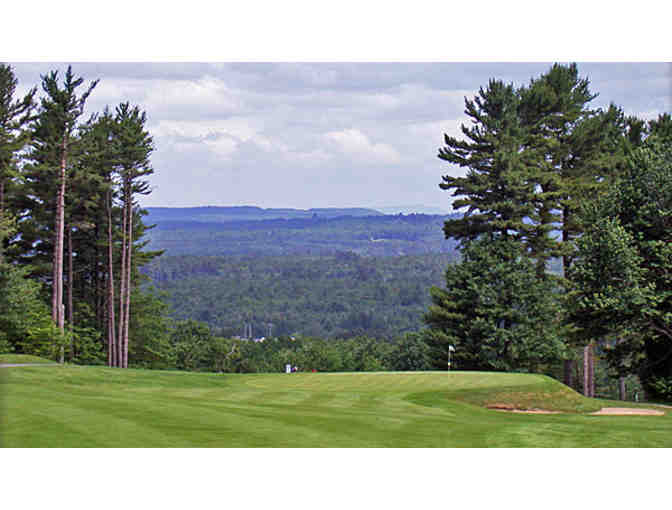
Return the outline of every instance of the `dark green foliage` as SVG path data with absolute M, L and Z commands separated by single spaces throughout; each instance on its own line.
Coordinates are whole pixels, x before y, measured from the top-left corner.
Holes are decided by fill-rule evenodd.
M 128 103 L 121 103 L 112 114 L 108 108 L 82 124 L 78 120 L 82 114 L 85 102 L 98 82 L 92 82 L 80 94 L 79 89 L 84 80 L 75 76 L 70 66 L 62 76 L 55 70 L 42 77 L 43 95 L 36 116 L 31 115 L 34 89 L 21 101 L 11 99 L 17 85 L 10 68 L 2 65 L 0 71 L 0 214 L 4 208 L 18 218 L 16 235 L 7 236 L 0 253 L 14 266 L 24 266 L 22 273 L 32 279 L 44 303 L 52 291 L 52 315 L 62 320 L 60 301 L 64 304 L 67 323 L 61 333 L 53 334 L 45 324 L 23 340 L 46 352 L 55 345 L 63 349 L 65 358 L 72 362 L 94 364 L 103 361 L 108 341 L 111 299 L 108 292 L 111 280 L 119 290 L 122 229 L 122 204 L 132 220 L 132 249 L 130 283 L 138 309 L 137 313 L 131 309 L 130 339 L 137 333 L 137 344 L 132 339 L 129 346 L 138 365 L 164 367 L 173 365 L 168 357 L 167 321 L 162 308 L 151 295 L 136 292 L 142 278 L 137 269 L 160 253 L 145 251 L 142 239 L 147 228 L 142 221 L 143 212 L 134 201 L 137 195 L 149 192 L 145 176 L 152 172 L 148 159 L 153 147 L 151 137 L 144 129 L 146 114 Z M 119 307 L 119 293 L 114 298 L 115 309 Z M 108 259 L 109 246 L 112 250 L 112 267 Z M 61 239 L 64 251 L 55 249 Z
M 637 371 L 647 393 L 654 399 L 672 400 L 669 390 L 672 374 L 672 150 L 668 144 L 662 145 L 658 137 L 652 137 L 632 152 L 627 169 L 606 198 L 595 207 L 584 210 L 585 222 L 591 224 L 585 236 L 577 243 L 579 259 L 572 269 L 572 280 L 577 284 L 571 299 L 572 319 L 582 334 L 615 339 L 609 356 L 613 369 L 621 373 Z
M 212 335 L 209 328 L 205 324 L 192 320 L 187 320 L 176 323 L 175 327 L 170 336 L 170 340 L 174 352 L 175 362 L 175 367 L 184 370 L 196 370 L 200 368 L 204 365 L 209 343 L 212 339 Z
M 27 278 L 28 268 L 21 268 L 0 261 L 0 351 L 39 355 L 52 358 L 55 353 L 53 342 L 54 336 L 59 336 L 58 331 L 51 319 L 49 310 L 41 295 L 42 288 L 38 283 Z M 66 341 L 59 337 L 60 342 Z
M 584 342 L 603 337 L 609 333 L 624 334 L 639 312 L 639 307 L 646 299 L 649 289 L 642 286 L 644 277 L 643 260 L 639 255 L 632 235 L 621 224 L 618 217 L 599 217 L 588 226 L 582 237 L 576 241 L 578 262 L 570 268 L 568 276 L 576 289 L 568 294 L 568 302 L 570 313 L 569 319 L 580 328 L 579 334 L 583 337 Z
M 32 111 L 35 105 L 34 100 L 36 89 L 30 90 L 28 94 L 21 99 L 17 99 L 14 97 L 18 81 L 15 77 L 11 67 L 0 63 L 0 215 L 5 209 L 7 200 L 12 198 L 15 185 L 15 180 L 18 175 L 18 170 L 16 166 L 18 160 L 17 153 L 25 147 L 29 140 L 28 124 L 32 119 Z
M 465 99 L 466 113 L 472 121 L 471 127 L 461 126 L 465 140 L 444 135 L 445 147 L 440 149 L 438 158 L 467 169 L 466 177 L 443 176 L 442 189 L 453 191 L 452 196 L 457 198 L 453 203 L 453 209 L 467 208 L 464 217 L 450 219 L 444 223 L 444 231 L 446 238 L 470 241 L 485 233 L 497 232 L 504 236 L 524 237 L 528 227 L 522 220 L 533 215 L 533 205 L 528 197 L 534 192 L 534 185 L 527 177 L 525 163 L 521 157 L 521 149 L 525 141 L 525 134 L 518 114 L 520 99 L 512 85 L 505 85 L 502 81 L 491 80 L 486 89 L 481 88 L 478 95 L 473 100 Z
M 390 362 L 392 370 L 401 371 L 410 371 L 429 370 L 433 368 L 430 348 L 427 344 L 422 333 L 408 333 L 396 342 L 395 346 L 390 355 Z
M 268 336 L 269 322 L 272 336 L 300 334 L 325 338 L 347 337 L 360 335 L 389 339 L 420 329 L 422 314 L 429 302 L 426 289 L 441 282 L 445 266 L 454 259 L 454 255 L 442 254 L 396 257 L 362 257 L 352 253 L 342 253 L 332 257 L 176 257 L 164 256 L 152 262 L 143 269 L 157 287 L 165 291 L 178 319 L 192 318 L 206 323 L 223 336 L 244 335 L 244 323 L 251 324 L 253 337 Z
M 366 337 L 327 340 L 313 337 L 280 337 L 266 338 L 256 341 L 238 338 L 226 338 L 213 335 L 210 329 L 203 323 L 189 319 L 176 322 L 170 336 L 170 342 L 175 362 L 174 367 L 181 370 L 235 373 L 255 373 L 284 372 L 287 363 L 295 370 L 306 372 L 338 372 L 396 370 L 395 360 L 403 357 L 399 343 L 390 343 Z M 405 370 L 419 370 L 416 363 L 416 367 L 406 367 Z
M 494 79 L 473 100 L 465 99 L 466 113 L 472 121 L 472 127 L 461 126 L 465 141 L 445 135 L 445 147 L 439 150 L 439 158 L 467 169 L 466 177 L 444 176 L 440 188 L 453 191 L 454 208 L 466 208 L 465 217 L 447 220 L 444 227 L 445 237 L 469 241 L 484 233 L 496 233 L 520 241 L 529 256 L 536 260 L 538 277 L 543 277 L 549 261 L 554 257 L 570 255 L 568 242 L 580 232 L 574 218 L 574 212 L 581 201 L 594 196 L 620 167 L 625 126 L 622 112 L 613 105 L 606 110 L 589 110 L 586 105 L 597 95 L 590 92 L 588 79 L 579 78 L 577 65 L 557 65 L 519 90 Z M 570 261 L 567 257 L 563 262 L 565 269 Z M 636 136 L 638 126 L 634 126 L 632 136 Z
M 659 115 L 656 119 L 649 121 L 648 126 L 648 132 L 651 142 L 656 141 L 662 144 L 668 144 L 672 143 L 672 115 L 669 113 L 664 113 Z
M 169 317 L 169 307 L 166 301 L 166 295 L 152 287 L 146 288 L 138 287 L 133 290 L 131 297 L 131 307 L 133 311 L 130 322 L 131 340 L 129 347 L 129 365 L 134 367 L 158 369 L 167 369 L 175 367 L 175 358 L 170 339 L 172 321 Z
M 54 354 L 46 351 L 41 346 L 48 334 L 58 332 L 51 320 L 47 306 L 42 300 L 40 284 L 26 278 L 28 272 L 28 268 L 19 268 L 4 260 L 2 256 L 4 240 L 15 232 L 15 221 L 5 213 L 0 212 L 0 352 L 13 352 L 29 354 Z
M 537 280 L 532 262 L 522 255 L 518 244 L 513 240 L 481 238 L 464 246 L 462 262 L 449 267 L 446 273 L 446 288 L 433 287 L 431 291 L 432 303 L 424 319 L 431 328 L 424 336 L 431 349 L 434 367 L 444 369 L 448 366 L 449 345 L 456 349 L 452 356 L 458 369 L 479 370 L 523 370 L 536 371 L 541 365 L 554 362 L 562 358 L 566 352 L 559 331 L 558 289 L 552 279 Z

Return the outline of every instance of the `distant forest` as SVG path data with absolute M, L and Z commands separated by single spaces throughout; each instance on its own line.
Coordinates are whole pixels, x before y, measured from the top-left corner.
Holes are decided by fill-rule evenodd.
M 142 269 L 158 288 L 166 292 L 176 319 L 194 319 L 205 322 L 222 336 L 244 336 L 246 323 L 255 337 L 285 335 L 300 335 L 324 338 L 345 338 L 361 335 L 382 339 L 390 339 L 421 329 L 423 314 L 430 302 L 429 287 L 443 284 L 446 265 L 455 260 L 457 253 L 416 255 L 400 257 L 365 257 L 352 253 L 343 252 L 332 256 L 263 257 L 183 256 L 163 256 Z
M 158 222 L 148 233 L 151 250 L 166 250 L 166 254 L 141 269 L 166 296 L 175 319 L 195 319 L 206 323 L 221 336 L 245 336 L 251 330 L 253 336 L 301 335 L 325 338 L 348 338 L 360 335 L 389 340 L 423 328 L 422 317 L 430 302 L 429 287 L 443 284 L 446 266 L 457 259 L 456 242 L 444 239 L 441 228 L 448 217 L 418 214 L 357 216 L 375 211 L 367 209 L 314 209 L 307 211 L 291 209 L 262 209 L 254 207 L 205 207 L 181 209 L 149 208 L 146 223 Z M 276 218 L 241 221 L 235 218 L 265 215 Z
M 457 242 L 445 238 L 442 229 L 445 221 L 458 215 L 443 216 L 418 214 L 394 215 L 356 216 L 360 209 L 321 209 L 309 217 L 298 218 L 292 213 L 271 219 L 241 220 L 229 212 L 234 209 L 244 209 L 262 210 L 257 208 L 201 208 L 199 213 L 195 214 L 193 209 L 157 209 L 149 208 L 144 223 L 157 226 L 146 232 L 150 250 L 166 250 L 167 255 L 239 255 L 270 256 L 293 255 L 334 255 L 340 252 L 350 252 L 367 256 L 402 256 L 416 254 L 453 253 Z M 335 210 L 342 216 L 333 216 Z M 244 217 L 249 214 L 239 214 Z

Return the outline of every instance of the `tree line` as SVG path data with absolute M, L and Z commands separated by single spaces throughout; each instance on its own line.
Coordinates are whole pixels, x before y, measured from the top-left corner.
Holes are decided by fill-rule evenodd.
M 84 85 L 84 78 L 75 76 L 70 66 L 62 75 L 57 69 L 41 77 L 41 97 L 36 86 L 23 97 L 16 97 L 18 81 L 10 65 L 0 64 L 0 349 L 56 357 L 61 361 L 90 362 L 106 358 L 107 365 L 126 368 L 128 364 L 130 339 L 142 315 L 157 307 L 141 295 L 139 268 L 161 252 L 143 251 L 145 230 L 137 197 L 150 192 L 146 177 L 153 173 L 150 160 L 154 142 L 146 128 L 146 112 L 126 101 L 83 119 L 85 104 L 97 86 L 98 79 Z
M 181 370 L 232 373 L 255 373 L 284 372 L 288 364 L 294 370 L 305 372 L 314 372 L 416 370 L 427 370 L 431 368 L 429 349 L 417 333 L 411 333 L 386 341 L 363 336 L 348 338 L 325 339 L 307 336 L 277 336 L 256 341 L 250 339 L 223 337 L 215 334 L 204 323 L 188 319 L 176 322 L 167 340 L 168 354 L 164 361 L 166 368 L 176 368 Z
M 584 394 L 594 396 L 594 351 L 597 345 L 604 352 L 613 376 L 638 375 L 650 398 L 672 399 L 672 271 L 671 246 L 672 188 L 672 119 L 667 112 L 648 122 L 628 114 L 612 103 L 606 108 L 590 108 L 590 103 L 597 95 L 590 90 L 589 79 L 580 77 L 577 66 L 555 64 L 545 73 L 519 88 L 493 78 L 473 99 L 465 98 L 465 111 L 472 123 L 462 126 L 462 138 L 446 136 L 438 157 L 467 170 L 465 176 L 444 176 L 439 187 L 452 193 L 454 208 L 464 211 L 464 216 L 444 222 L 445 236 L 459 241 L 463 260 L 446 271 L 446 288 L 432 288 L 432 304 L 424 317 L 429 327 L 425 334 L 437 367 L 447 367 L 450 346 L 455 349 L 453 359 L 461 368 L 536 371 L 541 364 L 564 359 L 564 383 L 576 386 L 576 350 L 582 349 Z M 560 276 L 548 270 L 552 260 L 562 260 Z

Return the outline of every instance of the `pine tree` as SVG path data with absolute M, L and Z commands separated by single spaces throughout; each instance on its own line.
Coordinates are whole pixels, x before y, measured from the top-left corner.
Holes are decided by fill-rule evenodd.
M 672 149 L 658 137 L 652 135 L 642 147 L 636 148 L 628 158 L 628 167 L 606 197 L 583 211 L 586 233 L 577 242 L 579 257 L 569 270 L 573 287 L 569 302 L 570 318 L 584 338 L 601 338 L 614 335 L 620 339 L 613 349 L 609 358 L 616 370 L 622 370 L 623 360 L 627 359 L 631 371 L 637 371 L 644 387 L 655 398 L 669 400 L 672 396 L 672 265 Z
M 634 144 L 641 126 L 631 119 L 625 120 L 620 109 L 612 105 L 606 110 L 589 109 L 587 105 L 597 96 L 590 91 L 588 79 L 580 78 L 575 63 L 568 66 L 555 64 L 548 72 L 530 81 L 529 85 L 516 89 L 495 80 L 472 101 L 466 100 L 466 111 L 474 126 L 461 128 L 466 140 L 445 136 L 446 147 L 439 151 L 439 157 L 467 169 L 466 177 L 443 176 L 442 189 L 454 190 L 453 196 L 462 197 L 454 202 L 454 208 L 468 207 L 463 218 L 447 221 L 444 230 L 446 236 L 469 241 L 487 233 L 497 233 L 520 242 L 527 255 L 536 262 L 536 274 L 539 279 L 546 279 L 548 261 L 561 256 L 565 273 L 571 262 L 572 240 L 581 234 L 581 225 L 576 221 L 575 212 L 581 202 L 602 193 L 623 167 L 627 145 L 626 133 Z M 567 361 L 565 382 L 570 383 L 571 365 Z
M 122 220 L 121 273 L 118 342 L 120 357 L 119 366 L 125 369 L 128 365 L 128 350 L 132 283 L 134 243 L 134 230 L 140 213 L 134 202 L 134 195 L 149 193 L 149 183 L 142 178 L 153 173 L 149 159 L 153 149 L 153 139 L 145 129 L 146 115 L 137 106 L 131 107 L 129 103 L 122 103 L 115 109 L 116 137 L 119 153 L 118 165 L 121 182 Z
M 505 85 L 502 81 L 491 80 L 486 89 L 481 88 L 478 95 L 473 100 L 465 99 L 465 113 L 472 119 L 473 127 L 461 126 L 465 141 L 445 134 L 445 147 L 439 149 L 438 158 L 466 169 L 466 177 L 443 176 L 440 187 L 445 190 L 453 190 L 452 196 L 457 198 L 453 203 L 453 209 L 467 208 L 463 217 L 446 221 L 444 231 L 447 238 L 469 241 L 484 233 L 498 232 L 503 236 L 525 241 L 530 227 L 522 220 L 532 215 L 533 205 L 530 199 L 534 191 L 526 176 L 527 164 L 521 152 L 525 139 L 525 134 L 518 115 L 519 103 L 518 93 L 512 85 Z
M 60 330 L 64 332 L 63 279 L 65 216 L 65 199 L 70 155 L 77 126 L 77 120 L 83 113 L 84 104 L 98 81 L 92 82 L 83 94 L 78 97 L 75 90 L 83 83 L 83 78 L 75 78 L 69 65 L 65 74 L 62 89 L 58 82 L 58 71 L 54 71 L 42 77 L 42 87 L 46 95 L 40 101 L 40 111 L 35 124 L 32 143 L 33 149 L 31 157 L 35 158 L 37 174 L 33 174 L 32 184 L 41 187 L 45 193 L 44 186 L 56 186 L 55 215 L 54 224 L 52 272 L 52 318 Z
M 565 348 L 559 333 L 557 291 L 554 282 L 549 279 L 537 280 L 533 263 L 523 255 L 520 245 L 512 239 L 503 239 L 497 234 L 468 242 L 462 249 L 462 260 L 446 270 L 446 288 L 432 287 L 432 303 L 424 319 L 431 328 L 425 337 L 432 350 L 435 367 L 445 369 L 451 345 L 455 350 L 453 358 L 460 369 L 483 370 L 536 370 L 540 364 L 553 362 L 563 357 Z
M 105 333 L 108 361 L 108 366 L 117 366 L 117 350 L 115 330 L 115 295 L 114 291 L 115 273 L 114 252 L 115 246 L 117 209 L 113 206 L 117 193 L 116 187 L 118 158 L 118 149 L 115 143 L 116 129 L 113 114 L 106 108 L 101 115 L 94 115 L 82 126 L 81 133 L 83 152 L 80 158 L 82 173 L 87 176 L 90 201 L 85 211 L 89 222 L 94 223 L 93 236 L 89 240 L 89 248 L 87 252 L 90 277 L 86 285 L 93 288 L 93 307 L 95 311 L 96 327 Z M 80 299 L 86 299 L 83 294 Z
M 531 156 L 527 160 L 533 162 L 531 179 L 536 185 L 536 208 L 531 218 L 537 227 L 536 252 L 540 275 L 550 257 L 563 256 L 563 270 L 568 268 L 571 262 L 571 240 L 581 232 L 573 215 L 578 205 L 587 199 L 593 198 L 611 182 L 618 167 L 617 156 L 625 156 L 619 152 L 623 129 L 623 116 L 620 110 L 612 104 L 606 111 L 589 109 L 587 105 L 598 95 L 590 91 L 588 78 L 579 78 L 577 64 L 567 66 L 555 64 L 548 72 L 530 82 L 529 86 L 521 89 L 520 115 L 526 130 L 527 137 L 523 150 Z M 553 230 L 560 230 L 561 239 L 552 239 L 550 235 Z
M 32 119 L 32 112 L 35 106 L 34 97 L 37 88 L 32 89 L 21 99 L 15 100 L 14 96 L 18 82 L 11 67 L 5 64 L 0 64 L 0 217 L 6 209 L 6 194 L 9 188 L 13 184 L 18 174 L 16 166 L 18 153 L 27 145 L 30 136 L 28 126 Z

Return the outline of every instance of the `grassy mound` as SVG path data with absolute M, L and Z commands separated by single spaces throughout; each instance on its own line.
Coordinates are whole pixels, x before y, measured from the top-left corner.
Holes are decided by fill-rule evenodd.
M 48 369 L 37 367 L 6 368 L 0 371 L 1 419 L 3 447 L 437 447 L 521 447 L 672 446 L 672 419 L 669 415 L 654 417 L 628 416 L 592 416 L 584 413 L 609 405 L 599 400 L 585 398 L 552 379 L 539 375 L 456 372 L 385 373 L 209 374 L 67 366 Z M 537 408 L 564 412 L 563 414 L 533 415 L 499 412 L 484 407 L 501 403 L 513 408 Z
M 23 354 L 0 354 L 0 364 L 19 364 L 23 363 L 27 364 L 40 363 L 46 363 L 48 364 L 55 363 L 54 361 L 36 356 Z

